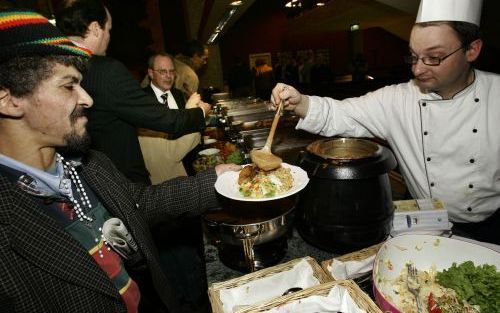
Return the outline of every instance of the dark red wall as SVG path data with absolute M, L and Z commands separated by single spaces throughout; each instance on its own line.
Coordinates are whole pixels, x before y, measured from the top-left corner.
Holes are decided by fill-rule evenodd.
M 349 45 L 349 31 L 314 33 L 309 33 L 292 36 L 288 33 L 297 33 L 290 29 L 287 18 L 280 7 L 272 9 L 262 1 L 256 1 L 254 5 L 245 13 L 231 30 L 221 38 L 220 45 L 224 75 L 233 65 L 235 55 L 246 61 L 249 54 L 271 52 L 274 57 L 277 52 L 305 50 L 312 49 L 330 49 L 330 65 L 334 75 L 345 75 L 351 72 Z M 362 30 L 363 44 L 363 50 L 368 72 L 377 75 L 399 75 L 409 69 L 403 63 L 403 57 L 408 51 L 408 43 L 380 28 Z M 266 11 L 259 7 L 261 5 L 266 5 Z M 266 13 L 255 14 L 252 10 Z
M 287 31 L 287 19 L 280 7 L 280 1 L 273 1 L 279 4 L 275 7 L 271 6 L 265 1 L 256 1 L 238 21 L 236 25 L 232 27 L 228 33 L 224 34 L 219 43 L 224 71 L 226 71 L 232 67 L 234 56 L 239 57 L 247 63 L 249 54 L 282 51 L 283 43 L 282 43 Z M 264 14 L 258 12 L 265 12 Z

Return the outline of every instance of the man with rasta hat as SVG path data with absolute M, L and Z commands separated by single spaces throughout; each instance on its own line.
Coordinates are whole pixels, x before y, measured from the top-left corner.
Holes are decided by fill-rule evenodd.
M 500 133 L 497 128 L 500 117 L 500 75 L 475 69 L 472 64 L 480 55 L 482 44 L 479 27 L 482 0 L 422 0 L 409 41 L 409 54 L 405 61 L 411 65 L 414 78 L 406 83 L 384 87 L 360 97 L 347 99 L 340 101 L 332 98 L 301 95 L 295 88 L 278 83 L 272 93 L 273 106 L 284 99 L 286 110 L 292 110 L 301 117 L 296 128 L 327 136 L 366 137 L 378 137 L 387 141 L 392 148 L 411 196 L 417 199 L 426 198 L 438 198 L 444 202 L 453 225 L 452 232 L 478 240 L 500 244 Z
M 148 229 L 154 223 L 180 215 L 195 215 L 217 205 L 213 185 L 218 175 L 226 171 L 240 169 L 234 165 L 219 165 L 213 170 L 200 173 L 196 176 L 180 178 L 154 186 L 129 182 L 104 154 L 89 149 L 86 112 L 93 104 L 93 100 L 80 85 L 83 71 L 90 53 L 87 49 L 76 46 L 42 16 L 35 12 L 19 10 L 0 10 L 0 311 L 8 312 L 179 312 L 173 289 L 162 272 Z

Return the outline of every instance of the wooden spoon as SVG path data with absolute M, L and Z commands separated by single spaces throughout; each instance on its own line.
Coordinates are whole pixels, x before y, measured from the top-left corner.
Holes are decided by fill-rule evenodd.
M 254 149 L 250 152 L 250 156 L 253 163 L 259 168 L 265 171 L 273 170 L 280 167 L 282 163 L 282 159 L 271 152 L 271 147 L 276 128 L 283 108 L 283 101 L 280 101 L 278 108 L 274 117 L 268 137 L 264 146 L 262 149 Z

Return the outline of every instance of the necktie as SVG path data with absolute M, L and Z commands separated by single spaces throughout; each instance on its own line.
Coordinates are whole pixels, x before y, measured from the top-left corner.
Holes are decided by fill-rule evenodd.
M 163 102 L 166 106 L 167 104 L 167 109 L 168 107 L 168 93 L 165 93 L 161 95 L 162 100 L 163 98 Z

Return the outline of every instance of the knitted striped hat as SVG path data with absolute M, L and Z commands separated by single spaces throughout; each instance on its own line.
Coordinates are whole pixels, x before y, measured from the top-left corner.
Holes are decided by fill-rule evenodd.
M 92 54 L 90 50 L 77 46 L 61 33 L 62 32 L 49 22 L 48 19 L 38 13 L 30 11 L 10 9 L 0 11 L 0 62 L 4 61 L 17 56 L 32 56 L 37 55 L 41 56 L 50 55 L 69 55 L 89 57 Z

